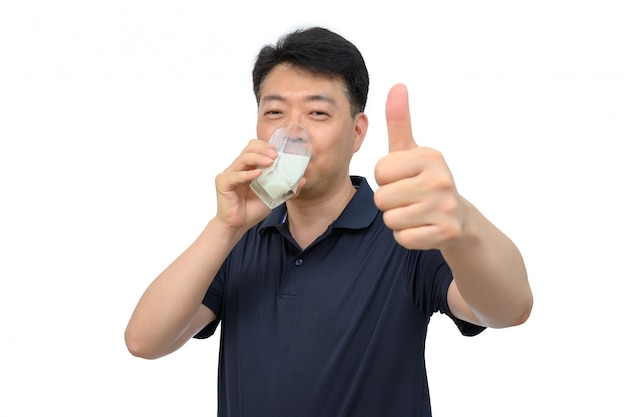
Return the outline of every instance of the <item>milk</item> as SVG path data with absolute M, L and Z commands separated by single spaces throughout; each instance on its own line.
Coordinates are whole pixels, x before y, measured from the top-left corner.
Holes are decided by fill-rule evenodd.
M 272 134 L 269 143 L 277 149 L 278 155 L 270 167 L 265 168 L 260 176 L 250 184 L 251 188 L 267 206 L 273 209 L 294 195 L 300 181 L 303 176 L 309 161 L 311 152 L 311 135 L 303 126 L 295 122 L 291 122 L 277 128 Z
M 281 204 L 294 194 L 299 183 L 307 167 L 310 157 L 307 155 L 300 155 L 285 153 L 279 153 L 273 164 L 262 173 L 260 177 L 250 185 L 253 190 L 271 209 Z

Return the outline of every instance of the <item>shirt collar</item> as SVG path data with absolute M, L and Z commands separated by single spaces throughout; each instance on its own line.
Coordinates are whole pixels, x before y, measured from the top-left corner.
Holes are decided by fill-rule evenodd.
M 357 189 L 357 191 L 337 220 L 332 224 L 333 228 L 360 229 L 368 227 L 377 215 L 378 210 L 373 201 L 373 191 L 364 177 L 356 176 L 351 176 L 352 185 Z M 271 211 L 271 212 L 261 223 L 259 229 L 260 231 L 270 227 L 277 227 L 286 221 L 286 204 L 284 203 Z

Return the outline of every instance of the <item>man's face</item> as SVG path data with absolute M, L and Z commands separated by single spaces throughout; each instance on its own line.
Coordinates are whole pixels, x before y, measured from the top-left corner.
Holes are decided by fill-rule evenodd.
M 257 138 L 267 141 L 276 128 L 289 122 L 297 122 L 306 128 L 312 136 L 312 153 L 310 162 L 305 175 L 307 182 L 302 194 L 316 190 L 321 191 L 334 181 L 345 180 L 348 174 L 349 164 L 353 154 L 359 149 L 367 128 L 367 119 L 362 113 L 352 118 L 350 103 L 345 91 L 344 83 L 341 79 L 324 77 L 299 69 L 287 64 L 280 64 L 272 69 L 266 77 L 261 89 L 257 125 Z

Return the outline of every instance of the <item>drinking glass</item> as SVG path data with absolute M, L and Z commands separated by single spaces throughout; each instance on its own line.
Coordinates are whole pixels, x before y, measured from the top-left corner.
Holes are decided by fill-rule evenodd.
M 298 185 L 304 174 L 310 159 L 311 136 L 305 128 L 298 123 L 292 122 L 275 129 L 268 143 L 275 145 L 278 155 L 272 165 L 264 169 L 262 174 L 250 184 L 251 188 L 268 207 L 272 209 L 286 201 L 294 195 Z

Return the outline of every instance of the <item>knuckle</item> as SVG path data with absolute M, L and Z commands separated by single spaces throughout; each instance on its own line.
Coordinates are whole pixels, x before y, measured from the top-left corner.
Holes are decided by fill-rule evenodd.
M 374 192 L 374 203 L 381 211 L 385 211 L 388 207 L 387 206 L 387 201 L 385 189 L 381 187 Z M 386 213 L 383 214 L 383 219 L 385 219 L 385 217 Z M 387 216 L 388 218 L 388 213 Z
M 385 166 L 385 160 L 386 159 L 382 158 L 375 164 L 374 171 L 374 177 L 376 181 L 379 185 L 384 183 L 384 175 L 386 171 Z

